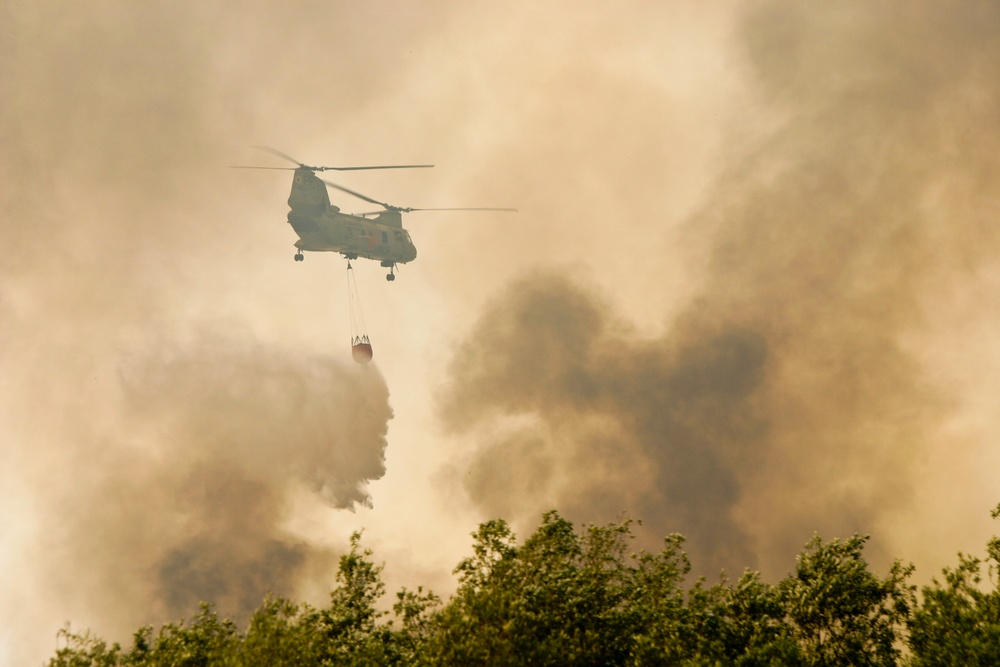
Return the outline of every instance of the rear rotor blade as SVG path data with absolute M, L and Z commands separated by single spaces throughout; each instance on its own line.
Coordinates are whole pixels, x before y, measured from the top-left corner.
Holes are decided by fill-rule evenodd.
M 321 179 L 323 183 L 327 185 L 357 197 L 367 202 L 379 205 L 387 209 L 393 209 L 394 207 L 389 204 L 379 201 L 357 192 L 340 185 Z
M 365 166 L 343 167 L 332 167 L 328 166 L 314 167 L 309 168 L 319 171 L 334 170 L 341 171 L 364 170 L 391 169 L 414 168 L 431 168 L 435 166 L 431 164 L 414 164 L 410 165 L 385 165 Z
M 464 207 L 456 208 L 424 208 L 400 207 L 388 206 L 389 210 L 396 210 L 404 213 L 422 211 L 490 211 L 513 212 L 518 212 L 517 208 L 496 208 L 492 207 L 484 208 L 480 207 L 468 208 Z M 370 211 L 354 214 L 364 217 L 381 214 L 381 211 Z
M 309 166 L 276 149 L 266 146 L 253 146 L 256 148 L 296 164 L 301 168 L 306 168 L 311 170 L 320 172 L 328 170 L 342 171 L 365 170 L 388 169 L 413 168 L 429 168 L 435 166 L 428 164 L 388 165 L 360 166 L 341 167 L 321 166 Z
M 491 211 L 516 212 L 519 210 L 515 208 L 479 207 L 462 207 L 428 208 L 400 207 L 376 200 L 353 190 L 326 180 L 320 179 L 323 183 L 329 186 L 352 195 L 370 203 L 379 205 L 388 210 L 393 210 L 402 212 L 425 211 Z M 370 212 L 357 215 L 365 216 L 375 214 Z
M 388 169 L 410 168 L 431 167 L 435 165 L 402 165 L 380 166 L 333 167 L 324 166 L 322 167 L 314 167 L 306 165 L 302 165 L 298 168 L 304 168 L 314 171 L 320 171 L 333 170 L 342 171 L 365 170 Z M 246 169 L 288 170 L 296 170 L 297 168 L 293 167 L 250 166 L 244 165 L 230 165 L 229 168 Z
M 404 212 L 423 211 L 493 211 L 514 212 L 518 212 L 518 209 L 514 208 L 481 207 L 449 207 L 447 208 L 405 208 L 399 209 Z

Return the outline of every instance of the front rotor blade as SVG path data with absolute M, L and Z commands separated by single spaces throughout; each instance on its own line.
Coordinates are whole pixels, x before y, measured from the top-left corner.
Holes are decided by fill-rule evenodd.
M 304 167 L 314 171 L 322 172 L 328 170 L 344 171 L 413 168 L 430 168 L 434 166 L 430 164 L 385 165 L 363 166 L 338 167 L 326 166 L 309 166 L 276 149 L 265 146 L 254 146 L 258 149 L 267 152 L 296 164 L 300 167 Z

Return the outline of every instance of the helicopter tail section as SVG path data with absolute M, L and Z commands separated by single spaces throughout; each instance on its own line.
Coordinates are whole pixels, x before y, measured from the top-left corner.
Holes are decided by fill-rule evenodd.
M 309 168 L 300 168 L 295 170 L 293 181 L 288 203 L 292 211 L 304 213 L 324 213 L 330 206 L 330 200 L 326 186 Z

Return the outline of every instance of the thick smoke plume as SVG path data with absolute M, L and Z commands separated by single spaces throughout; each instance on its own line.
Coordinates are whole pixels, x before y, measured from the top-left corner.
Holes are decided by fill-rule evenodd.
M 780 573 L 814 529 L 831 535 L 879 531 L 911 500 L 914 464 L 926 454 L 945 415 L 951 387 L 934 384 L 913 344 L 952 293 L 998 259 L 997 215 L 1000 210 L 1000 59 L 1000 13 L 992 3 L 934 4 L 874 7 L 865 2 L 827 6 L 764 2 L 744 16 L 740 35 L 758 86 L 760 110 L 781 119 L 767 140 L 746 148 L 746 156 L 721 176 L 705 207 L 690 220 L 691 265 L 702 275 L 698 293 L 658 338 L 638 337 L 593 289 L 547 272 L 515 282 L 492 302 L 455 356 L 441 408 L 447 425 L 474 436 L 465 488 L 486 511 L 522 520 L 554 506 L 581 520 L 605 521 L 623 512 L 642 519 L 653 536 L 675 531 L 687 534 L 696 564 L 705 571 L 756 565 Z
M 445 406 L 445 418 L 459 429 L 496 415 L 528 415 L 533 421 L 489 442 L 475 458 L 468 481 L 469 493 L 491 513 L 506 516 L 519 509 L 538 510 L 537 504 L 551 503 L 582 520 L 609 520 L 624 512 L 650 520 L 654 529 L 680 531 L 694 537 L 698 556 L 710 557 L 713 563 L 747 563 L 752 553 L 730 513 L 740 496 L 739 471 L 765 430 L 751 403 L 765 378 L 768 350 L 766 338 L 750 329 L 701 330 L 698 336 L 671 336 L 651 341 L 637 340 L 618 324 L 606 305 L 586 290 L 555 274 L 536 274 L 511 286 L 486 314 L 455 360 L 454 389 Z
M 134 623 L 141 609 L 145 623 L 188 617 L 202 600 L 217 604 L 221 612 L 242 619 L 268 594 L 293 596 L 317 577 L 329 584 L 335 566 L 320 538 L 296 535 L 289 527 L 294 500 L 302 492 L 319 495 L 332 507 L 348 509 L 372 504 L 364 485 L 383 476 L 387 423 L 391 417 L 386 386 L 376 370 L 349 368 L 334 358 L 290 353 L 247 341 L 208 338 L 163 353 L 132 356 L 122 366 L 120 397 L 108 412 L 113 431 L 78 429 L 64 435 L 74 451 L 66 455 L 72 471 L 59 491 L 47 493 L 53 505 L 44 515 L 63 519 L 45 527 L 57 534 L 43 560 L 52 562 L 53 585 L 77 591 L 97 617 Z

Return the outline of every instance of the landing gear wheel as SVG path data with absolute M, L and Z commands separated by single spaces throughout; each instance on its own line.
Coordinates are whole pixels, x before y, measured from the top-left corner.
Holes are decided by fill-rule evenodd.
M 299 252 L 294 255 L 294 260 L 298 262 L 300 262 L 304 260 L 304 255 L 300 252 Z
M 392 282 L 390 281 L 394 281 L 396 277 L 395 276 L 395 275 L 391 273 L 386 275 L 386 280 Z

